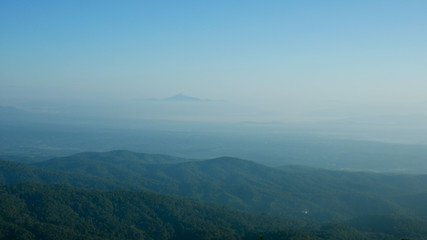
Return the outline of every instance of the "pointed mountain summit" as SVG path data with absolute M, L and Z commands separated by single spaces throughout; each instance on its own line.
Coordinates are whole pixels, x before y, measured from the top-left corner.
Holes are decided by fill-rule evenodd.
M 169 101 L 181 101 L 190 102 L 194 102 L 209 101 L 209 100 L 197 98 L 183 95 L 184 94 L 177 94 L 177 95 L 167 98 L 166 98 L 162 100 Z

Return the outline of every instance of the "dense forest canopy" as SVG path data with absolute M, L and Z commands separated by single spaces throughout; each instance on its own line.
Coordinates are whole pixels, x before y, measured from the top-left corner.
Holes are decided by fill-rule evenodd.
M 172 156 L 144 154 L 125 151 L 98 152 L 92 152 L 51 159 L 30 164 L 4 160 L 0 161 L 1 199 L 1 216 L 2 239 L 76 239 L 80 238 L 91 239 L 105 238 L 118 239 L 253 239 L 261 234 L 266 239 L 394 239 L 402 237 L 422 240 L 427 228 L 427 210 L 424 206 L 427 195 L 424 185 L 427 175 L 398 175 L 335 171 L 295 166 L 276 168 L 265 166 L 251 161 L 227 157 L 205 160 L 178 158 Z

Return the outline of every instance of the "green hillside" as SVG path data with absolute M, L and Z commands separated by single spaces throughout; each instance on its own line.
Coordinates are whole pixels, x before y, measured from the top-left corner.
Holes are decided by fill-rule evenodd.
M 32 167 L 32 166 L 17 162 L 0 160 L 0 184 L 27 183 L 63 183 L 85 188 L 94 189 L 121 189 L 124 187 L 124 183 L 119 182 L 113 179 L 102 178 L 85 174 L 71 173 L 55 170 L 44 169 Z M 126 183 L 127 189 L 141 190 L 141 188 L 130 183 Z
M 383 233 L 363 232 L 349 226 L 340 225 L 317 228 L 296 220 L 245 213 L 217 205 L 204 204 L 184 199 L 144 192 L 114 191 L 109 192 L 80 189 L 64 185 L 43 185 L 31 183 L 0 186 L 0 239 L 46 239 L 154 239 L 158 240 L 199 239 L 257 239 L 261 235 L 266 239 L 304 239 L 308 240 L 331 239 L 374 239 L 392 239 L 393 236 Z
M 274 230 L 304 225 L 301 221 L 287 220 L 265 216 L 259 216 L 234 210 L 220 206 L 203 204 L 188 200 L 151 193 L 122 191 L 103 192 L 78 189 L 70 186 L 62 185 L 17 184 L 0 187 L 0 239 L 161 239 L 242 239 L 245 235 L 265 230 Z
M 120 183 L 123 189 L 138 188 L 161 193 L 187 197 L 204 201 L 224 204 L 242 210 L 261 213 L 270 213 L 281 215 L 292 215 L 315 220 L 331 222 L 369 214 L 410 214 L 418 217 L 418 212 L 409 211 L 398 199 L 405 195 L 427 192 L 425 185 L 427 176 L 391 175 L 334 171 L 297 167 L 292 166 L 285 169 L 277 169 L 258 164 L 250 161 L 226 157 L 201 161 L 188 161 L 181 159 L 174 162 L 164 158 L 154 161 L 152 155 L 144 155 L 140 158 L 131 158 L 121 157 L 121 152 L 79 154 L 64 158 L 57 158 L 32 165 L 45 169 L 66 171 L 71 174 L 77 173 Z
M 426 176 L 406 175 L 388 175 L 358 172 L 333 171 L 297 166 L 276 169 L 245 160 L 227 157 L 196 161 L 160 155 L 139 154 L 126 151 L 114 151 L 105 153 L 84 153 L 62 158 L 57 158 L 31 165 L 7 161 L 0 161 L 0 218 L 0 239 L 244 239 L 257 239 L 260 234 L 266 239 L 425 239 L 427 226 L 427 211 L 425 205 L 427 201 Z

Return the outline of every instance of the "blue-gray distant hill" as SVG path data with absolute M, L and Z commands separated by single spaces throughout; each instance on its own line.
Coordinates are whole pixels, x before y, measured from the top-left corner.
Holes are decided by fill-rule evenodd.
M 206 99 L 202 99 L 194 97 L 188 96 L 181 94 L 177 94 L 177 95 L 167 98 L 161 100 L 168 101 L 186 102 L 209 102 L 213 100 Z

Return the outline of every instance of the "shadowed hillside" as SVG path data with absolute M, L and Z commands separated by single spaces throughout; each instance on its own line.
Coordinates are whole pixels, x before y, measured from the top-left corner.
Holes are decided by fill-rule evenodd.
M 45 169 L 65 171 L 69 173 L 78 173 L 121 183 L 123 188 L 137 187 L 157 192 L 224 204 L 243 210 L 250 211 L 299 216 L 317 220 L 328 221 L 343 219 L 354 216 L 369 214 L 383 214 L 408 212 L 396 199 L 401 196 L 426 191 L 424 184 L 427 176 L 386 175 L 367 173 L 341 172 L 299 167 L 290 167 L 283 169 L 277 169 L 261 165 L 250 161 L 226 157 L 200 161 L 190 161 L 157 155 L 137 154 L 119 151 L 119 152 L 79 154 L 63 158 L 57 158 L 32 165 Z M 135 159 L 136 154 L 141 157 Z M 127 156 L 131 157 L 128 161 Z

